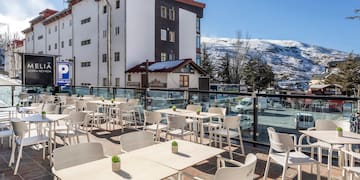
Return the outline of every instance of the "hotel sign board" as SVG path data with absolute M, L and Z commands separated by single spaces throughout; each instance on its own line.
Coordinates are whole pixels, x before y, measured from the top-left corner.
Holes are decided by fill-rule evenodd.
M 58 72 L 57 79 L 57 84 L 58 86 L 62 86 L 69 85 L 71 83 L 70 76 L 70 63 L 68 62 L 58 62 L 57 65 L 57 74 Z
M 24 54 L 23 57 L 22 62 L 23 60 L 22 67 L 22 81 L 23 85 L 28 85 L 47 86 L 52 86 L 54 85 L 55 69 L 55 56 L 36 55 Z

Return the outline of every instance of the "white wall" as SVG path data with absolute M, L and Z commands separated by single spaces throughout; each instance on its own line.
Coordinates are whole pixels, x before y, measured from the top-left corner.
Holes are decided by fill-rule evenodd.
M 34 33 L 32 32 L 34 31 L 27 33 L 25 35 L 25 52 L 28 53 L 34 53 L 34 40 L 32 38 Z
M 34 42 L 35 44 L 34 49 L 34 53 L 35 53 L 43 52 L 45 55 L 46 51 L 46 43 L 45 37 L 46 39 L 45 29 L 45 25 L 44 27 L 43 23 L 39 22 L 33 26 L 34 38 Z M 43 38 L 39 40 L 38 37 L 41 36 L 42 34 Z
M 143 62 L 147 59 L 151 60 L 155 59 L 155 0 L 127 0 L 126 3 L 126 68 L 128 69 L 134 66 Z
M 167 88 L 181 88 L 180 85 L 180 75 L 189 75 L 189 88 L 199 88 L 198 77 L 199 79 L 200 75 L 198 72 L 193 73 L 195 74 L 181 73 L 169 73 L 167 79 L 168 77 L 167 83 L 168 81 Z
M 72 16 L 71 14 L 64 17 L 59 20 L 59 24 L 60 28 L 59 35 L 60 38 L 58 42 L 59 42 L 60 46 L 59 50 L 59 54 L 61 55 L 60 59 L 63 60 L 73 59 L 73 46 L 69 46 L 69 40 L 72 39 L 72 25 L 70 25 L 70 20 L 72 23 Z M 64 46 L 65 47 L 61 48 L 61 44 L 62 40 L 64 42 Z M 61 25 L 64 24 L 64 27 Z
M 193 61 L 196 61 L 196 14 L 186 10 L 179 8 L 179 58 L 181 59 L 192 58 Z

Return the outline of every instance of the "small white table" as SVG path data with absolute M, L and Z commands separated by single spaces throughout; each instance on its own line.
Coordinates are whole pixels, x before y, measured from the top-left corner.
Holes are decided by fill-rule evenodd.
M 193 111 L 182 109 L 178 109 L 177 107 L 176 111 L 174 111 L 170 108 L 166 109 L 162 109 L 158 110 L 155 111 L 158 112 L 165 114 L 180 116 L 183 116 L 197 119 L 199 120 L 200 134 L 200 144 L 204 143 L 203 142 L 204 134 L 203 120 L 206 119 L 210 119 L 210 121 L 212 121 L 212 117 L 218 117 L 219 115 L 214 113 L 202 112 L 199 114 Z
M 317 139 L 326 143 L 330 144 L 330 147 L 328 157 L 328 179 L 332 178 L 331 177 L 332 157 L 333 146 L 339 144 L 344 144 L 348 150 L 349 146 L 349 145 L 356 144 L 360 144 L 360 134 L 349 132 L 344 131 L 343 133 L 343 137 L 339 137 L 337 136 L 337 132 L 335 130 L 331 131 L 321 131 L 323 130 L 315 131 L 308 131 L 304 130 L 299 132 L 303 133 L 302 134 L 299 139 L 299 142 L 303 142 L 302 141 L 305 136 L 309 136 Z
M 55 123 L 53 123 L 68 117 L 70 115 L 66 114 L 46 114 L 46 118 L 42 118 L 42 115 L 40 114 L 36 114 L 22 118 L 22 121 L 25 121 L 31 123 L 48 123 L 49 125 L 49 130 L 48 134 L 50 145 L 49 143 L 50 161 L 50 165 L 52 162 L 51 156 L 52 150 L 52 141 L 51 143 L 52 137 L 52 125 L 54 125 L 54 132 L 55 130 Z M 54 143 L 56 143 L 55 141 Z
M 60 179 L 65 180 L 75 180 L 82 179 L 86 180 L 97 179 L 116 180 L 120 179 L 147 180 L 157 180 L 166 178 L 177 173 L 177 171 L 169 167 L 164 166 L 155 162 L 140 157 L 134 156 L 130 153 L 120 154 L 121 164 L 121 170 L 118 172 L 113 172 L 112 167 L 111 158 L 107 158 L 83 164 L 60 170 L 55 173 Z
M 178 143 L 178 153 L 176 154 L 172 153 L 172 149 L 171 143 L 174 141 L 169 141 L 153 145 L 133 151 L 129 152 L 128 153 L 134 156 L 142 157 L 149 160 L 174 169 L 178 171 L 181 171 L 196 164 L 215 156 L 224 152 L 225 150 L 191 142 L 177 139 L 178 140 L 174 140 Z

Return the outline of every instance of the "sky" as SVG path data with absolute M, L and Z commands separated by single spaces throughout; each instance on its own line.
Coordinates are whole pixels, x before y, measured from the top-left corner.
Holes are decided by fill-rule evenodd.
M 250 38 L 263 39 L 295 40 L 303 42 L 349 52 L 360 54 L 360 20 L 349 20 L 344 17 L 354 15 L 354 9 L 360 8 L 360 0 L 197 0 L 206 3 L 206 7 L 201 25 L 202 31 L 202 36 L 211 37 L 222 37 L 235 38 L 238 31 L 240 31 L 244 34 L 248 34 Z M 50 8 L 60 10 L 66 7 L 64 0 L 0 0 L 0 23 L 6 23 L 10 25 L 10 32 L 20 32 L 29 26 L 29 20 L 37 16 L 40 11 L 46 8 Z M 4 26 L 0 27 L 0 32 L 4 30 Z

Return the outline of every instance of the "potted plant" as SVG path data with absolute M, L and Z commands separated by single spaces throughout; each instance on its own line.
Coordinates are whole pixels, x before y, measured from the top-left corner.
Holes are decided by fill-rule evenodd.
M 174 140 L 171 144 L 172 148 L 172 153 L 176 153 L 174 154 L 178 153 L 178 143 L 175 141 Z
M 20 111 L 19 110 L 20 105 L 18 104 L 16 104 L 16 111 Z
M 337 127 L 336 130 L 337 131 L 337 135 L 338 137 L 342 137 L 343 135 L 343 129 L 341 127 Z
M 117 172 L 115 171 L 120 171 L 121 167 L 121 162 L 119 157 L 115 155 L 113 156 L 112 157 L 112 171 Z
M 103 98 L 102 96 L 102 102 L 106 101 L 105 100 L 104 96 Z
M 172 106 L 172 110 L 175 111 L 176 111 L 176 106 Z
M 111 102 L 112 103 L 114 103 L 114 99 L 112 97 Z
M 46 113 L 47 112 L 43 111 L 41 113 L 42 118 L 45 119 L 46 117 Z
M 201 111 L 200 107 L 199 109 L 196 110 L 197 115 L 200 115 Z

